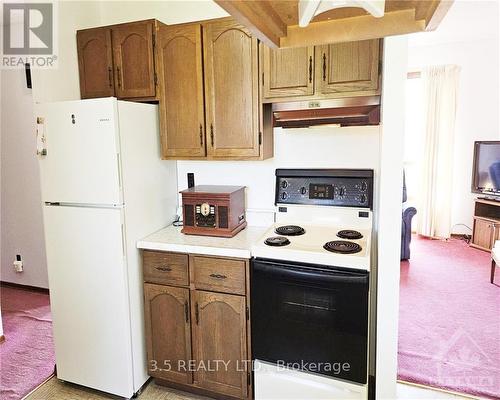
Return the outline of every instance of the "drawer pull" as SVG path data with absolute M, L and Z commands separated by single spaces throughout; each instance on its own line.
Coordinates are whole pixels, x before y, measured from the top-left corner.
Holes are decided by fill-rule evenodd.
M 163 272 L 168 272 L 172 271 L 172 268 L 167 266 L 158 266 L 154 268 L 156 269 Z
M 199 306 L 197 301 L 195 304 L 195 314 L 196 324 L 199 324 Z
M 219 279 L 222 280 L 227 278 L 227 276 L 226 275 L 218 274 L 210 274 L 209 276 L 215 279 Z

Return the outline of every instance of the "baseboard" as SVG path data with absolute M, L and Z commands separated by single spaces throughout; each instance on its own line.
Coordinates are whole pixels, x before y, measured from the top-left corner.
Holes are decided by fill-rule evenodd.
M 435 391 L 452 395 L 457 396 L 463 398 L 465 398 L 477 400 L 484 400 L 483 398 L 475 396 L 470 394 L 458 392 L 441 388 L 439 388 L 427 385 L 401 380 L 397 379 L 397 383 L 403 384 L 420 388 Z
M 5 337 L 6 336 L 2 335 L 0 337 L 0 344 L 4 342 L 5 341 Z
M 49 294 L 49 289 L 45 288 L 42 288 L 28 285 L 24 285 L 16 283 L 0 281 L 0 286 L 3 287 L 9 287 L 18 289 L 23 290 L 39 292 L 47 294 Z

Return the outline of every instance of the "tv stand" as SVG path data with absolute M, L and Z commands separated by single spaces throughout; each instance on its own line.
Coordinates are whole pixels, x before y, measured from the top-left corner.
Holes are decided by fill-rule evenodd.
M 478 200 L 487 200 L 491 201 L 500 202 L 500 197 L 484 195 L 478 197 Z
M 489 251 L 491 250 L 496 240 L 500 240 L 500 202 L 498 198 L 492 199 L 479 197 L 475 200 L 473 229 L 471 246 L 482 250 Z

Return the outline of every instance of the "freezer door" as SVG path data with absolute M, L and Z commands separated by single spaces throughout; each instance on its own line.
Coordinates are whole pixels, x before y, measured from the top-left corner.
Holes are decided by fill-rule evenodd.
M 120 177 L 119 140 L 116 109 L 118 104 L 114 98 L 99 99 L 39 104 L 34 108 L 37 119 L 37 130 L 42 191 L 42 201 L 49 202 L 88 204 L 122 204 Z M 43 143 L 46 151 L 40 151 Z
M 63 206 L 44 206 L 44 218 L 51 307 L 53 316 L 53 330 L 56 354 L 57 374 L 59 379 L 128 398 L 133 395 L 133 365 L 127 277 L 122 235 L 122 209 L 105 209 Z

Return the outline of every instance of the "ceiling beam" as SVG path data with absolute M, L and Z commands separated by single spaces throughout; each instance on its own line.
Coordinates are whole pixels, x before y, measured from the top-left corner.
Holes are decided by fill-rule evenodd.
M 272 7 L 269 1 L 261 1 L 257 0 L 253 1 L 243 0 L 238 1 L 230 0 L 215 0 L 216 3 L 248 29 L 260 40 L 272 48 L 278 48 L 280 44 L 280 38 L 286 35 L 287 27 L 280 17 Z
M 280 48 L 293 47 L 300 47 L 314 45 L 372 39 L 395 35 L 425 31 L 425 20 L 415 20 L 415 9 L 402 10 L 387 13 L 381 18 L 375 18 L 370 15 L 365 15 L 347 18 L 315 22 L 304 28 L 300 28 L 298 25 L 288 26 L 287 35 L 281 38 L 280 43 Z
M 436 29 L 442 21 L 445 16 L 451 7 L 454 0 L 443 0 L 436 2 L 439 4 L 433 5 L 432 12 L 426 18 L 426 31 L 432 31 Z

